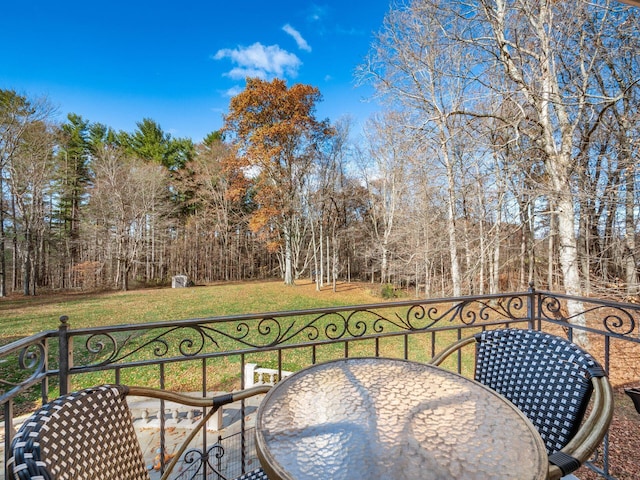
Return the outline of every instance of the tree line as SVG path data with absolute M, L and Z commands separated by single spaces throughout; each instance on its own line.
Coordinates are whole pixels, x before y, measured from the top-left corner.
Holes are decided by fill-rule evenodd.
M 0 88 L 0 296 L 63 289 L 95 289 L 168 284 L 174 274 L 187 274 L 195 283 L 280 277 L 288 285 L 305 276 L 322 285 L 354 279 L 409 289 L 421 296 L 480 294 L 525 289 L 529 283 L 570 293 L 635 297 L 638 293 L 637 239 L 639 204 L 636 185 L 640 142 L 640 24 L 633 10 L 620 4 L 521 0 L 416 0 L 392 6 L 356 74 L 359 81 L 373 84 L 383 108 L 357 133 L 348 117 L 333 121 L 316 119 L 315 108 L 322 95 L 314 86 L 249 77 L 243 91 L 231 99 L 223 127 L 198 143 L 166 133 L 153 119 L 143 118 L 132 132 L 120 132 L 72 113 L 59 123 L 48 100 Z

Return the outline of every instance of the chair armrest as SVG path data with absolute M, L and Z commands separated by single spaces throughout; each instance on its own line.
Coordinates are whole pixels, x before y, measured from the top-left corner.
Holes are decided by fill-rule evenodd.
M 614 406 L 612 389 L 607 377 L 592 377 L 593 388 L 593 402 L 591 410 L 576 434 L 560 452 L 576 460 L 576 466 L 563 470 L 556 465 L 550 463 L 548 479 L 557 480 L 573 471 L 588 460 L 602 441 L 609 428 L 612 419 Z
M 475 336 L 471 336 L 462 339 L 452 344 L 444 350 L 434 357 L 427 363 L 437 366 L 441 364 L 444 360 L 452 354 L 466 346 L 477 341 Z
M 271 387 L 270 385 L 262 385 L 231 393 L 212 397 L 195 397 L 183 394 L 146 387 L 132 386 L 124 386 L 127 395 L 141 396 L 160 399 L 179 403 L 190 406 L 219 408 L 220 406 L 237 401 L 259 394 L 267 393 Z

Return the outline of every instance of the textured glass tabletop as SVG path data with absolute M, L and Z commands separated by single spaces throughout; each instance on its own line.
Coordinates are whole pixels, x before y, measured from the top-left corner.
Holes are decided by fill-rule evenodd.
M 258 455 L 270 480 L 333 479 L 482 479 L 493 478 L 524 479 L 543 479 L 547 477 L 548 459 L 542 439 L 527 418 L 510 403 L 487 387 L 458 375 L 430 365 L 394 359 L 376 358 L 352 358 L 320 364 L 301 370 L 279 383 L 267 394 L 258 411 L 256 436 Z

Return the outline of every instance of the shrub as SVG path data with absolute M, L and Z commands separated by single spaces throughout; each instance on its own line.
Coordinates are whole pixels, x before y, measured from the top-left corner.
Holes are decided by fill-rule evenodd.
M 396 292 L 393 284 L 389 283 L 388 283 L 381 285 L 381 294 L 382 298 L 387 299 L 397 298 L 396 297 Z

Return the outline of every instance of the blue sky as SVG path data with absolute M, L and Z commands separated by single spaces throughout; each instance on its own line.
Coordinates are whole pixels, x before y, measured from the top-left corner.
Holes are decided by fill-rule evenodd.
M 13 89 L 32 98 L 45 95 L 58 109 L 60 122 L 72 111 L 90 121 L 103 123 L 118 130 L 132 131 L 142 118 L 151 118 L 174 137 L 188 137 L 198 142 L 208 133 L 220 128 L 231 96 L 243 88 L 245 75 L 284 78 L 288 84 L 305 83 L 318 87 L 324 99 L 317 107 L 317 116 L 335 121 L 345 114 L 363 122 L 376 107 L 364 101 L 372 92 L 367 88 L 356 88 L 352 72 L 368 52 L 374 32 L 379 30 L 389 6 L 388 0 L 331 0 L 315 3 L 291 0 L 221 2 L 212 0 L 172 2 L 160 0 L 94 2 L 31 0 L 5 2 L 0 17 L 0 88 Z

